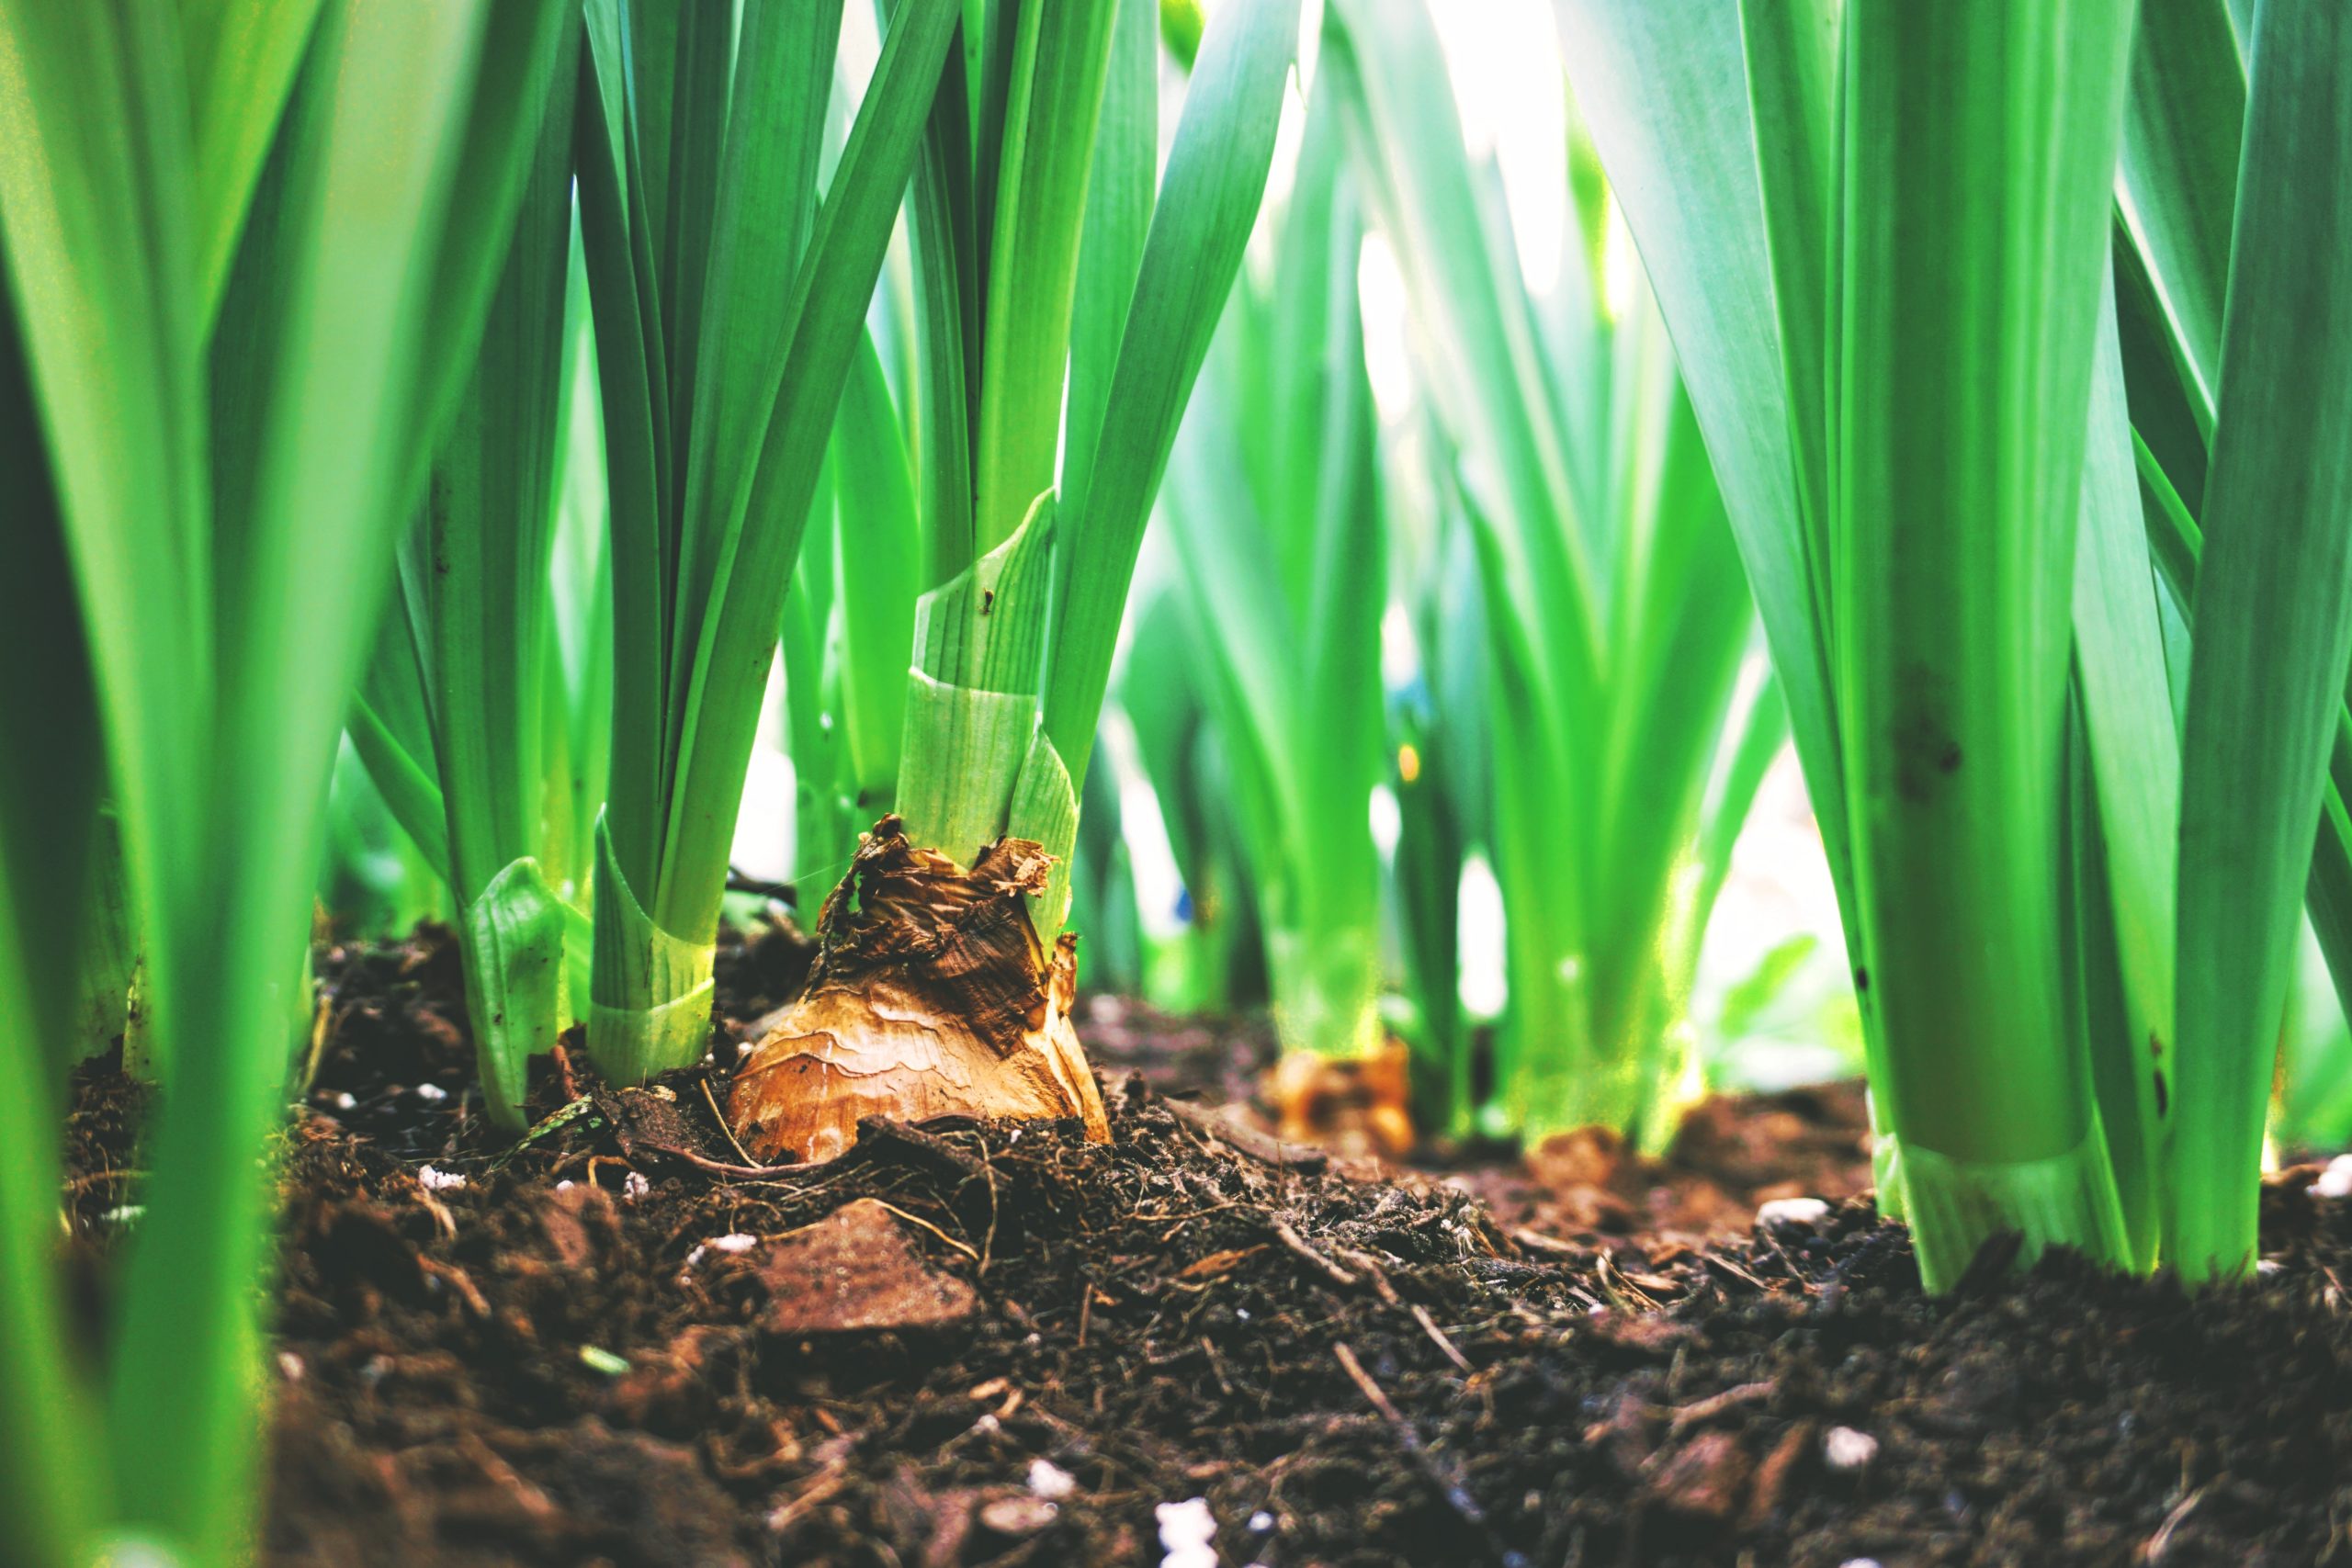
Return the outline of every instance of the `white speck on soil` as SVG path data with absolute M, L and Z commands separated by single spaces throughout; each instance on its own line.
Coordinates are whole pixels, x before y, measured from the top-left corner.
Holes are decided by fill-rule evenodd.
M 1875 1459 L 1879 1450 L 1878 1440 L 1870 1434 L 1850 1427 L 1839 1426 L 1829 1428 L 1824 1438 L 1824 1453 L 1826 1462 L 1835 1471 L 1852 1471 L 1867 1466 Z
M 1216 1525 L 1206 1498 L 1196 1497 L 1175 1503 L 1161 1503 L 1155 1507 L 1163 1554 L 1160 1568 L 1218 1568 L 1218 1558 L 1214 1545 Z
M 416 1179 L 420 1186 L 427 1192 L 438 1192 L 464 1189 L 468 1184 L 468 1177 L 458 1173 L 443 1171 L 428 1165 L 419 1168 Z
M 447 1100 L 449 1092 L 439 1085 L 428 1082 L 418 1085 L 414 1092 L 419 1099 L 429 1103 L 436 1103 Z
M 622 1190 L 625 1201 L 634 1204 L 650 1193 L 650 1181 L 640 1172 L 631 1171 L 625 1178 Z
M 1075 1477 L 1049 1460 L 1040 1458 L 1033 1461 L 1027 1475 L 1027 1484 L 1030 1491 L 1036 1497 L 1049 1501 L 1060 1501 L 1073 1495 L 1078 1488 Z
M 2320 1196 L 2335 1199 L 2352 1197 L 2352 1154 L 2335 1156 L 2324 1170 L 2312 1186 L 2312 1190 Z

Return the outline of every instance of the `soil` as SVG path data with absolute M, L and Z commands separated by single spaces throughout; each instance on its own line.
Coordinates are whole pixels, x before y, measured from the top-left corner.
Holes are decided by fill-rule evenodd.
M 330 1028 L 311 1097 L 284 1136 L 267 1562 L 282 1564 L 1202 1564 L 1168 1550 L 1205 1519 L 1217 1562 L 1306 1564 L 2309 1564 L 2352 1561 L 2352 1212 L 2290 1172 L 2267 1196 L 2263 1280 L 2191 1298 L 2169 1281 L 2119 1281 L 2062 1255 L 2013 1277 L 1993 1257 L 1952 1300 L 1924 1298 L 1903 1230 L 1875 1222 L 1855 1089 L 1707 1104 L 1665 1161 L 1633 1160 L 1598 1138 L 1558 1140 L 1521 1160 L 1473 1150 L 1411 1170 L 1285 1145 L 1216 1102 L 1243 1096 L 1270 1047 L 1261 1030 L 1168 1021 L 1110 1000 L 1080 1011 L 1111 1105 L 1113 1141 L 1087 1145 L 1070 1124 L 865 1123 L 855 1147 L 831 1163 L 753 1172 L 716 1120 L 736 1036 L 722 1028 L 708 1066 L 618 1093 L 568 1057 L 535 1080 L 529 1140 L 493 1136 L 476 1114 L 455 953 L 427 932 L 408 946 L 322 953 Z M 140 1092 L 102 1066 L 82 1074 L 71 1131 L 73 1248 L 96 1323 L 136 1183 Z M 721 1016 L 753 1019 L 788 990 L 798 944 L 775 931 L 724 954 Z M 1754 1225 L 1757 1201 L 1804 1192 L 1832 1200 L 1819 1219 Z

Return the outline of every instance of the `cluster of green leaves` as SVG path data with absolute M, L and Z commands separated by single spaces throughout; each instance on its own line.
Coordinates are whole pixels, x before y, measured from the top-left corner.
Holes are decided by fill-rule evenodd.
M 12 681 L 0 705 L 0 1046 L 17 1068 L 0 1121 L 0 1518 L 12 1562 L 86 1562 L 105 1538 L 150 1540 L 194 1562 L 230 1562 L 249 1551 L 258 1432 L 254 1287 L 268 1238 L 264 1148 L 309 1011 L 302 979 L 329 773 L 394 554 L 475 356 L 554 80 L 566 9 L 552 0 L 413 7 L 363 0 L 173 8 L 121 0 L 0 6 L 0 204 L 10 323 L 0 356 L 9 519 L 0 535 Z M 54 1262 L 59 1059 L 79 977 L 98 799 L 111 801 L 163 1091 L 144 1205 L 95 1381 L 85 1381 Z
M 891 8 L 882 52 L 828 183 L 820 178 L 843 4 L 763 0 L 732 8 L 590 0 L 576 168 L 605 438 L 613 595 L 613 713 L 607 802 L 595 836 L 589 1050 L 610 1075 L 628 1082 L 699 1057 L 707 1040 L 713 950 L 735 821 L 789 583 L 823 470 L 836 405 L 857 361 L 864 316 L 964 8 L 954 0 L 908 0 Z
M 1089 6 L 1016 6 L 1006 1 L 975 8 L 932 107 L 908 204 L 910 267 L 904 301 L 888 288 L 832 427 L 831 502 L 804 547 L 784 631 L 790 738 L 801 782 L 799 863 L 834 867 L 873 816 L 895 808 L 916 840 L 963 861 L 1005 832 L 1040 840 L 1058 858 L 1055 881 L 1032 911 L 1049 942 L 1066 919 L 1080 798 L 1140 538 L 1182 413 L 1260 205 L 1297 28 L 1296 0 L 1256 0 L 1224 10 L 1207 28 L 1163 173 L 1159 163 L 1158 6 L 1150 0 Z
M 1237 286 L 1182 432 L 1162 502 L 1182 590 L 1167 605 L 1185 616 L 1195 658 L 1167 661 L 1129 686 L 1168 688 L 1198 671 L 1224 775 L 1221 798 L 1263 936 L 1276 1028 L 1285 1047 L 1340 1056 L 1362 1055 L 1379 1043 L 1382 970 L 1378 851 L 1371 831 L 1370 798 L 1384 772 L 1380 635 L 1386 581 L 1373 404 L 1356 289 L 1363 205 L 1348 171 L 1340 107 L 1328 76 L 1319 76 L 1309 99 L 1287 209 L 1272 231 L 1272 279 Z
M 574 802 L 587 783 L 572 774 L 570 735 L 594 721 L 572 711 L 570 694 L 588 682 L 564 660 L 553 615 L 559 591 L 598 615 L 605 602 L 596 570 L 557 577 L 555 546 L 573 366 L 587 307 L 573 266 L 571 159 L 579 33 L 567 28 L 513 239 L 493 297 L 481 350 L 435 464 L 422 508 L 401 547 L 395 603 L 386 615 L 349 724 L 353 741 L 432 878 L 451 891 L 485 1110 L 496 1125 L 520 1131 L 528 1058 L 549 1050 L 577 1008 L 566 979 L 584 974 L 589 932 Z
M 1468 153 L 1438 36 L 1423 0 L 1343 0 L 1334 9 L 1345 24 L 1323 69 L 1340 79 L 1373 207 L 1407 286 L 1421 382 L 1477 570 L 1484 630 L 1484 760 L 1491 792 L 1486 832 L 1505 903 L 1509 1003 L 1488 1103 L 1474 1108 L 1450 1094 L 1452 1118 L 1480 1112 L 1494 1129 L 1536 1134 L 1594 1122 L 1657 1138 L 1672 1131 L 1692 1035 L 1684 1024 L 1701 935 L 1763 771 L 1786 733 L 1778 694 L 1733 703 L 1756 618 L 1705 446 L 1656 309 L 1640 294 L 1613 310 L 1603 288 L 1606 188 L 1589 177 L 1573 195 L 1582 242 L 1565 247 L 1566 275 L 1553 298 L 1534 299 L 1523 278 L 1497 169 Z M 1476 808 L 1453 806 L 1415 830 L 1456 839 Z M 1444 946 L 1442 886 L 1425 929 Z M 1456 764 L 1418 746 L 1420 766 Z M 1445 874 L 1415 863 L 1417 883 Z
M 1679 350 L 1780 673 L 1849 929 L 1882 1135 L 1882 1201 L 1909 1214 L 1930 1285 L 1948 1284 L 1996 1231 L 2205 1279 L 2250 1267 L 2266 1095 L 2304 887 L 2324 937 L 2343 904 L 2341 794 L 2328 779 L 2352 637 L 2352 322 L 2344 227 L 2352 172 L 2352 18 L 2332 5 L 2271 0 L 2248 17 L 2214 0 L 2075 0 L 1922 7 L 1881 0 L 1559 0 L 1571 71 Z

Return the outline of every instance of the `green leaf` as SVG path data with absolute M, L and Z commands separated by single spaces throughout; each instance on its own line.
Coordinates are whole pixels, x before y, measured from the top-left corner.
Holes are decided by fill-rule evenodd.
M 2231 254 L 2231 234 L 2246 97 L 2244 64 L 2225 0 L 2143 0 L 2133 51 L 2132 84 L 2119 184 L 2121 217 L 2148 267 L 2201 430 L 2210 435 L 2215 405 Z
M 2060 897 L 2062 778 L 2076 530 L 2133 6 L 2122 0 L 1999 0 L 1959 8 L 1864 2 L 1847 13 L 1840 414 L 1836 532 L 1838 690 L 1860 908 L 1884 1049 L 1872 1088 L 1905 1162 L 1905 1201 L 1928 1289 L 1947 1289 L 1990 1233 L 2021 1231 L 2029 1255 L 2055 1241 L 2121 1262 L 2121 1224 L 2062 961 L 2073 916 Z
M 2190 1279 L 2235 1276 L 2253 1263 L 2262 1122 L 2302 887 L 2352 640 L 2352 13 L 2308 0 L 2270 0 L 2257 14 L 2212 458 L 2182 768 L 2177 1098 L 2168 1256 Z
M 1096 133 L 1112 47 L 1116 0 L 1090 4 L 1027 4 L 1018 6 L 1002 148 L 998 157 L 986 321 L 988 353 L 975 461 L 977 549 L 991 551 L 1019 526 L 1035 495 L 1054 486 L 1075 284 Z
M 848 378 L 831 446 L 840 525 L 831 561 L 842 604 L 843 722 L 850 795 L 888 804 L 899 773 L 908 664 L 918 589 L 920 534 L 906 450 L 878 356 L 868 335 Z
M 1065 493 L 1060 516 L 1066 543 L 1045 694 L 1045 727 L 1080 784 L 1108 681 L 1118 628 L 1143 531 L 1181 417 L 1240 260 L 1264 190 L 1281 105 L 1298 31 L 1298 0 L 1252 0 L 1220 10 L 1206 36 L 1166 166 L 1112 381 L 1086 491 Z
M 1852 875 L 1836 698 L 1831 675 L 1829 583 L 1818 578 L 1796 481 L 1795 411 L 1784 378 L 1784 356 L 1736 0 L 1555 0 L 1570 77 L 1674 342 L 1679 367 L 1710 454 L 1784 695 L 1841 910 L 1851 909 Z M 1860 932 L 1849 923 L 1849 946 L 1856 964 L 1867 963 Z

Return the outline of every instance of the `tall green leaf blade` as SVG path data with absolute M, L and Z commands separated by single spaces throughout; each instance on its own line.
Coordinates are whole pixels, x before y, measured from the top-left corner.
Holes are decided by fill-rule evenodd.
M 576 35 L 567 34 L 554 60 L 528 185 L 492 305 L 477 367 L 445 439 L 412 546 L 426 558 L 401 578 L 411 614 L 427 628 L 425 666 L 442 796 L 447 815 L 447 881 L 458 905 L 469 1005 L 489 1115 L 496 1125 L 519 1133 L 528 1057 L 550 1050 L 561 1028 L 562 918 L 538 863 L 546 819 L 546 667 L 566 360 L 572 91 L 576 75 Z
M 741 505 L 728 531 L 696 644 L 682 716 L 677 793 L 662 840 L 662 876 L 650 914 L 674 933 L 714 932 L 727 858 L 786 584 L 818 483 L 837 401 L 861 337 L 865 310 L 923 133 L 929 101 L 955 28 L 956 0 L 911 0 L 899 10 L 793 286 L 786 346 L 764 372 L 773 405 Z
M 2105 906 L 2078 911 L 2088 931 L 2085 961 L 2098 970 L 2112 964 L 2117 983 L 2110 1002 L 2120 1025 L 2107 1041 L 2095 1030 L 2091 1041 L 2105 1128 L 2117 1170 L 2134 1264 L 2144 1269 L 2154 1261 L 2161 1137 L 2175 1047 L 2176 917 L 2180 755 L 2118 347 L 2111 276 L 2095 354 L 2089 446 L 2086 454 L 2074 583 L 2075 677 L 2096 809 L 2081 827 L 2098 835 L 2090 894 L 2105 890 Z
M 0 1343 L 9 1347 L 9 1374 L 0 1381 L 0 1550 L 33 1568 L 78 1568 L 104 1497 L 107 1472 L 87 1390 L 77 1378 L 55 1237 L 60 1187 L 59 1120 L 66 1095 L 62 1055 L 49 1047 L 70 1029 L 68 993 L 87 957 L 74 949 L 98 890 L 87 885 L 106 765 L 84 629 L 12 308 L 0 299 L 0 1064 L 13 1088 L 0 1101 Z
M 868 335 L 851 369 L 832 436 L 832 461 L 841 525 L 831 558 L 842 604 L 843 726 L 852 796 L 887 805 L 899 773 L 908 664 L 919 584 L 921 542 L 914 491 L 904 443 L 878 355 Z
M 259 5 L 226 0 L 193 0 L 179 6 L 187 61 L 193 149 L 198 289 L 208 329 L 225 286 L 242 222 L 322 6 L 322 0 L 265 0 Z
M 1370 198 L 1422 318 L 1430 349 L 1431 391 L 1468 457 L 1481 515 L 1509 525 L 1483 547 L 1500 553 L 1504 568 L 1488 590 L 1531 634 L 1542 704 L 1576 720 L 1591 710 L 1602 662 L 1600 587 L 1588 544 L 1589 522 L 1576 515 L 1560 414 L 1539 358 L 1535 323 L 1504 210 L 1466 148 L 1437 31 L 1423 0 L 1346 0 L 1344 48 L 1360 86 L 1352 97 Z
M 2120 1260 L 2120 1218 L 2062 963 L 2072 919 L 2060 900 L 2063 756 L 2075 547 L 2132 13 L 2129 0 L 1999 0 L 1951 8 L 1862 0 L 1847 13 L 1841 421 L 1835 542 L 1839 683 L 1857 877 L 1872 993 L 1884 1035 L 1880 1112 L 1901 1143 L 1906 1209 L 1928 1288 L 1947 1289 L 1991 1233 L 2018 1230 L 2030 1253 L 2055 1241 Z
M 176 871 L 157 908 L 150 953 L 158 1029 L 171 1034 L 168 1108 L 156 1133 L 153 1219 L 129 1265 L 113 1381 L 113 1428 L 126 1516 L 168 1532 L 206 1561 L 243 1551 L 255 1449 L 251 1291 L 266 1243 L 265 1173 L 250 1158 L 274 1119 L 297 1001 L 325 788 L 345 704 L 365 651 L 393 540 L 432 445 L 435 381 L 422 356 L 429 306 L 478 324 L 520 186 L 523 147 L 542 102 L 557 5 L 452 8 L 423 25 L 404 6 L 351 0 L 330 17 L 311 104 L 289 115 L 283 236 L 263 238 L 284 268 L 275 293 L 224 307 L 270 310 L 279 324 L 245 339 L 266 345 L 267 423 L 256 440 L 250 515 L 218 519 L 223 549 L 218 704 L 202 749 L 175 759 L 147 759 L 209 818 L 203 832 L 164 846 Z M 433 292 L 447 277 L 468 282 L 471 302 Z M 438 344 L 469 364 L 472 342 Z
M 2122 219 L 2145 259 L 2171 330 L 2183 379 L 2203 428 L 2210 433 L 2218 385 L 2242 128 L 2246 100 L 2244 65 L 2225 0 L 2143 0 L 2132 61 L 2132 76 L 2119 184 Z
M 986 327 L 987 355 L 975 464 L 978 549 L 991 550 L 1021 525 L 1035 495 L 1054 486 L 1076 279 L 1098 125 L 1112 51 L 1117 0 L 1095 0 L 1091 4 L 1035 3 L 1019 6 L 989 252 Z
M 1112 0 L 1117 11 L 1087 195 L 1072 307 L 1063 485 L 1073 495 L 1085 492 L 1157 196 L 1159 130 L 1157 0 Z
M 1105 407 L 1104 422 L 1084 493 L 1065 494 L 1061 514 L 1068 542 L 1045 690 L 1044 722 L 1062 759 L 1081 786 L 1142 534 L 1185 405 L 1241 259 L 1265 187 L 1281 105 L 1298 31 L 1299 0 L 1250 0 L 1220 12 L 1206 36 L 1166 166 Z
M 2177 1083 L 2169 1257 L 2191 1279 L 2233 1276 L 2251 1267 L 2256 1238 L 2256 1172 L 2276 1032 L 2290 975 L 2296 919 L 2352 636 L 2352 12 L 2312 0 L 2268 0 L 2257 13 L 2222 359 L 2183 758 Z
M 1804 515 L 1795 480 L 1794 412 L 1788 393 L 1736 0 L 1555 0 L 1570 75 L 1667 323 L 1718 478 L 1781 687 L 1841 908 L 1851 908 L 1851 859 L 1829 641 L 1829 588 L 1811 565 Z M 1867 962 L 1856 930 L 1848 936 L 1856 964 Z
M 1838 25 L 1846 0 L 1743 0 L 1740 15 L 1781 341 L 1785 365 L 1799 507 L 1805 525 L 1813 581 L 1829 581 L 1827 525 L 1831 480 L 1827 442 L 1831 421 L 1829 359 L 1832 347 L 1838 117 Z

